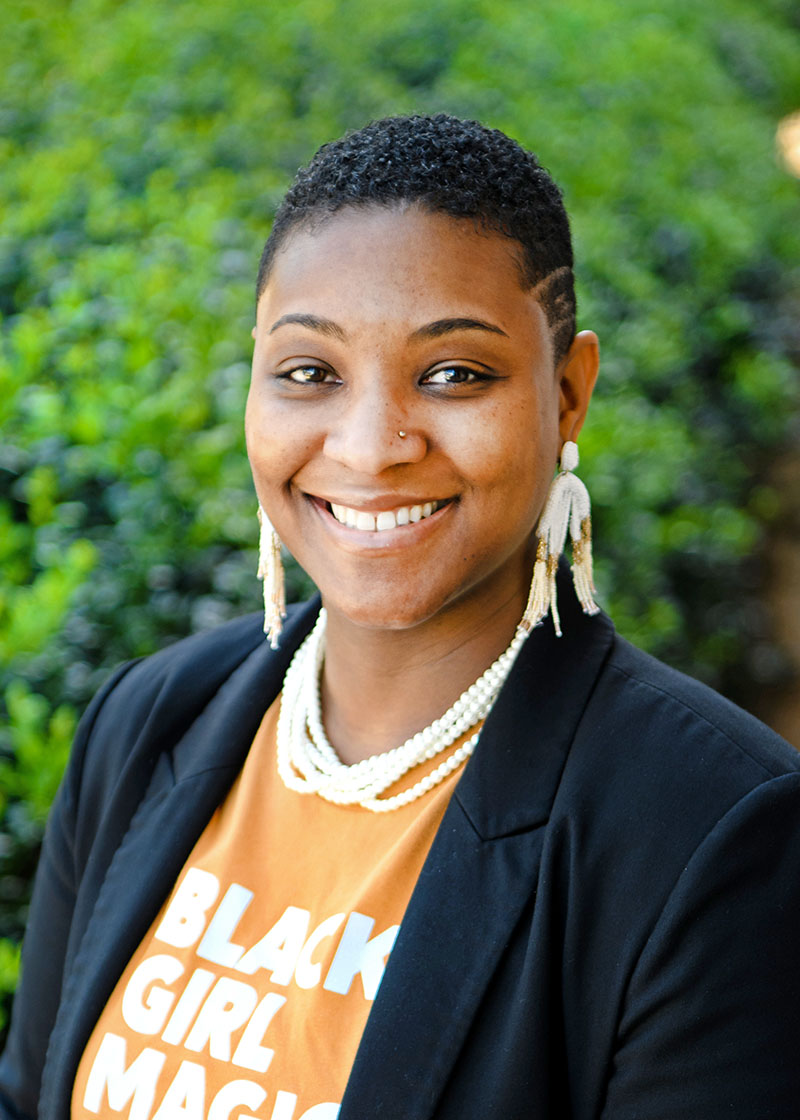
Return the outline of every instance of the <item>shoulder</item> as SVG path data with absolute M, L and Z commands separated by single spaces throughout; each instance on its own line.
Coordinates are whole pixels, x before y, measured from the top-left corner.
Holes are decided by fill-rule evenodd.
M 743 821 L 748 844 L 765 845 L 771 816 L 783 814 L 800 825 L 800 753 L 762 723 L 704 685 L 672 669 L 615 636 L 579 722 L 559 789 L 565 817 L 593 823 L 582 830 L 598 847 L 597 859 L 631 867 L 631 897 L 641 897 L 646 885 L 637 879 L 644 866 L 651 881 L 661 879 L 661 889 L 667 889 L 707 838 Z
M 125 664 L 116 671 L 95 698 L 87 713 L 99 707 L 107 718 L 109 713 L 126 721 L 135 721 L 142 712 L 152 710 L 154 704 L 193 710 L 204 705 L 245 660 L 255 653 L 263 653 L 265 663 L 288 661 L 318 609 L 318 601 L 290 605 L 280 649 L 274 654 L 267 645 L 263 631 L 263 616 L 256 612 L 231 621 L 217 628 L 187 637 L 149 656 Z
M 246 657 L 263 642 L 259 615 L 250 615 L 226 624 L 214 630 L 187 637 L 149 656 L 123 664 L 111 676 L 91 702 L 81 722 L 76 746 L 91 737 L 104 737 L 108 731 L 115 742 L 123 741 L 128 731 L 138 732 L 156 712 L 169 718 L 191 719 Z
M 214 691 L 248 655 L 264 641 L 260 615 L 253 614 L 229 622 L 213 630 L 189 636 L 149 656 L 125 664 L 113 675 L 100 694 L 106 709 L 117 707 L 129 712 L 131 703 L 136 708 L 150 705 L 166 692 L 172 700 L 189 700 L 193 696 L 202 697 Z
M 550 820 L 542 882 L 551 879 L 553 906 L 564 906 L 564 938 L 575 937 L 600 997 L 611 1007 L 625 987 L 625 1001 L 655 1018 L 667 968 L 675 968 L 670 1006 L 680 1010 L 687 991 L 707 992 L 712 963 L 722 987 L 702 1012 L 714 1015 L 724 1003 L 725 967 L 752 965 L 754 948 L 769 942 L 774 961 L 795 960 L 800 910 L 800 753 L 757 720 L 707 687 L 666 666 L 615 636 L 583 708 L 567 755 Z M 703 958 L 707 974 L 695 963 Z M 576 989 L 575 1006 L 584 998 Z
M 671 756 L 675 751 L 682 761 L 714 767 L 720 763 L 731 765 L 734 761 L 756 781 L 789 773 L 800 773 L 800 753 L 760 721 L 705 685 L 673 669 L 638 649 L 616 635 L 611 651 L 598 684 L 595 701 L 624 717 L 627 735 L 639 735 Z
M 624 976 L 624 988 L 605 995 L 616 1008 L 613 1069 L 603 1115 L 737 1115 L 788 1116 L 797 1093 L 797 1074 L 790 1055 L 800 1035 L 797 993 L 800 988 L 800 753 L 758 721 L 710 689 L 616 640 L 598 683 L 596 712 L 616 710 L 609 722 L 598 721 L 607 764 L 593 772 L 604 814 L 580 861 L 600 878 L 582 913 L 582 929 L 593 924 L 603 942 L 592 963 L 608 977 Z
M 86 793 L 86 770 L 91 773 L 91 788 L 99 798 L 100 791 L 115 786 L 125 770 L 141 759 L 144 772 L 151 769 L 156 755 L 169 751 L 218 694 L 238 674 L 247 672 L 270 687 L 273 680 L 280 680 L 296 646 L 315 617 L 318 604 L 312 603 L 290 606 L 281 649 L 273 652 L 265 641 L 260 614 L 253 614 L 231 621 L 218 628 L 188 637 L 154 654 L 121 666 L 93 699 L 80 723 L 65 784 Z M 270 702 L 265 692 L 264 706 Z

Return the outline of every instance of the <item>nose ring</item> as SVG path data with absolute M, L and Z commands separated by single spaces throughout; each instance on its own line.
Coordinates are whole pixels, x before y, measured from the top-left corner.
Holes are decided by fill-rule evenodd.
M 407 433 L 406 432 L 401 430 L 402 431 L 398 431 L 398 437 L 402 439 L 406 438 Z

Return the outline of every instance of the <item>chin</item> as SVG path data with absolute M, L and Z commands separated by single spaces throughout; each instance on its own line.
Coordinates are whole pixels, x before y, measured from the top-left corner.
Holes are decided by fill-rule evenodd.
M 404 602 L 385 602 L 371 601 L 366 597 L 359 597 L 356 601 L 344 602 L 338 597 L 327 598 L 323 593 L 323 603 L 330 613 L 338 614 L 354 625 L 375 630 L 400 631 L 410 629 L 428 621 L 439 612 L 443 604 L 423 604 L 419 600 Z

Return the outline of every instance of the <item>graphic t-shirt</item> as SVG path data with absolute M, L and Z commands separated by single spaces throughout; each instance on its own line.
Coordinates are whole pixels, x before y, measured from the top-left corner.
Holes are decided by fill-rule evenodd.
M 71 1120 L 97 1117 L 136 1120 L 335 1120 L 363 1030 L 408 902 L 460 771 L 410 805 L 379 815 L 357 806 L 344 807 L 286 789 L 277 773 L 275 759 L 278 700 L 267 711 L 241 773 L 198 840 L 174 888 L 121 977 L 97 1023 L 82 1058 L 73 1090 Z M 390 789 L 393 794 L 415 783 L 434 763 L 416 769 Z

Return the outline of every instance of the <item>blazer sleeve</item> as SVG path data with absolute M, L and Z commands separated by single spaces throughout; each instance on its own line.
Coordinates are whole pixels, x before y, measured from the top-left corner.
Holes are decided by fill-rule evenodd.
M 800 1098 L 800 774 L 790 773 L 768 780 L 740 800 L 705 837 L 682 872 L 640 956 L 629 982 L 602 1120 L 784 1120 L 798 1114 Z
M 0 1120 L 33 1120 L 37 1113 L 39 1089 L 48 1043 L 58 1008 L 80 875 L 76 853 L 76 822 L 86 755 L 97 719 L 107 698 L 135 662 L 119 669 L 94 698 L 79 725 L 69 764 L 50 812 L 35 880 L 23 951 L 21 979 L 14 1000 L 11 1027 L 6 1047 L 0 1060 Z

